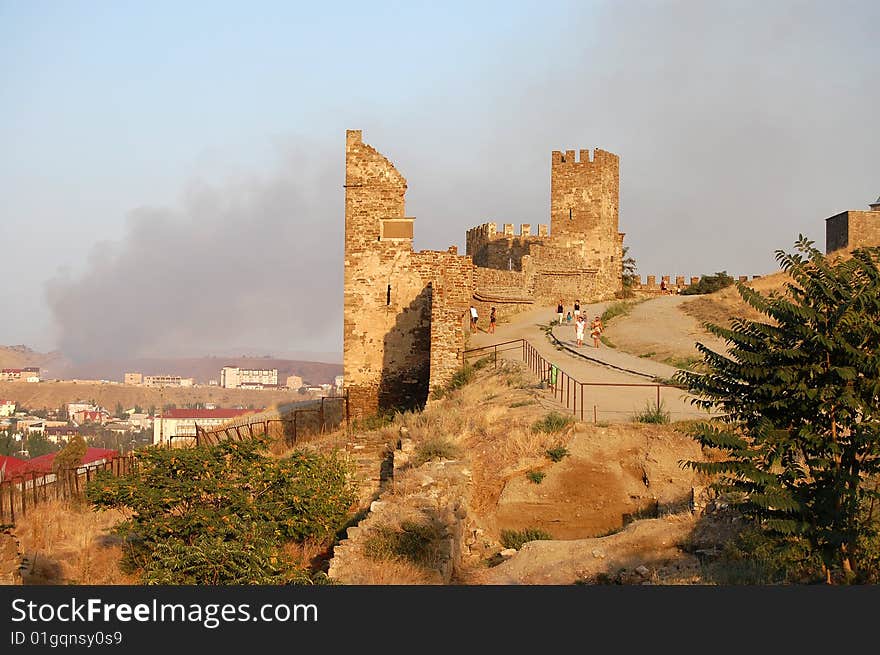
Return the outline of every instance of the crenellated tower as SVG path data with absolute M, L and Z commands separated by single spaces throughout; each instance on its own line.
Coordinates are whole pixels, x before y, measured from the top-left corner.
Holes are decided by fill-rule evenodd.
M 599 288 L 614 291 L 621 289 L 622 252 L 623 234 L 619 232 L 619 158 L 616 154 L 596 148 L 592 153 L 588 150 L 553 151 L 551 157 L 551 235 L 556 246 L 570 249 L 581 254 L 584 268 L 596 269 Z

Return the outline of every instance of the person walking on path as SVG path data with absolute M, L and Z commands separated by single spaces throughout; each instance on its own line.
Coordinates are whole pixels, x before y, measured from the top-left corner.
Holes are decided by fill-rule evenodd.
M 470 307 L 471 323 L 471 332 L 477 332 L 477 327 L 478 315 L 477 310 L 475 306 L 471 305 Z
M 558 319 L 558 323 L 561 325 L 563 323 L 564 313 L 564 305 L 562 300 L 560 298 L 557 308 Z
M 579 347 L 583 345 L 583 341 L 585 329 L 585 320 L 583 316 L 579 315 L 576 320 L 575 328 L 577 344 Z
M 574 304 L 574 315 L 575 321 L 579 315 L 580 317 L 580 306 L 579 299 L 577 299 Z
M 591 335 L 594 341 L 594 347 L 599 349 L 599 344 L 602 331 L 603 327 L 602 322 L 600 316 L 597 315 L 593 321 L 591 325 Z
M 488 331 L 490 333 L 495 333 L 496 321 L 497 321 L 496 316 L 496 308 L 492 306 L 490 313 L 490 323 Z

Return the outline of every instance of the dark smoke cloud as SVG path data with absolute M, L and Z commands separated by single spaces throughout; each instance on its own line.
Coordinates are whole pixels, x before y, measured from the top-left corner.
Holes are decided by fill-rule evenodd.
M 277 172 L 266 178 L 237 179 L 217 186 L 194 182 L 186 193 L 180 209 L 142 208 L 130 212 L 125 237 L 120 243 L 105 243 L 95 246 L 83 276 L 73 279 L 54 278 L 48 285 L 47 296 L 59 330 L 59 347 L 77 362 L 120 357 L 193 355 L 226 352 L 233 346 L 267 348 L 259 354 L 278 353 L 278 349 L 331 352 L 340 350 L 341 297 L 342 205 L 340 193 L 327 193 L 341 187 L 341 172 L 326 165 L 332 158 L 329 153 L 315 161 L 289 153 Z
M 64 352 L 79 359 L 113 356 L 196 354 L 232 344 L 266 344 L 267 348 L 339 351 L 341 342 L 344 129 L 363 129 L 365 140 L 390 157 L 409 181 L 407 213 L 416 216 L 416 248 L 441 249 L 464 242 L 465 229 L 482 222 L 549 223 L 549 151 L 598 146 L 621 155 L 621 227 L 643 274 L 697 275 L 725 269 L 734 274 L 760 274 L 774 271 L 773 249 L 790 247 L 800 231 L 824 245 L 824 218 L 841 210 L 862 208 L 880 192 L 878 172 L 880 93 L 880 2 L 608 2 L 598 16 L 575 5 L 551 49 L 533 45 L 527 24 L 491 60 L 470 62 L 457 85 L 452 81 L 388 111 L 366 102 L 336 112 L 346 117 L 328 129 L 325 143 L 311 144 L 309 161 L 292 155 L 272 177 L 190 190 L 181 210 L 141 209 L 132 213 L 124 241 L 98 248 L 81 278 L 52 280 L 48 292 Z

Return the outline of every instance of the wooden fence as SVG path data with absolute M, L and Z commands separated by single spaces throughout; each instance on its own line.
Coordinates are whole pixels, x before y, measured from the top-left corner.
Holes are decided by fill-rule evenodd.
M 205 429 L 195 424 L 195 436 L 182 436 L 169 439 L 169 445 L 183 445 L 187 442 L 197 445 L 214 444 L 224 440 L 240 441 L 265 436 L 275 439 L 283 440 L 286 445 L 295 445 L 300 437 L 309 434 L 323 433 L 328 429 L 334 429 L 344 422 L 347 431 L 350 427 L 349 397 L 347 393 L 343 396 L 322 397 L 313 407 L 297 408 L 278 418 L 262 418 L 258 417 L 211 429 Z M 185 442 L 183 444 L 173 444 L 174 439 Z
M 0 522 L 15 522 L 17 516 L 24 517 L 31 510 L 41 503 L 51 500 L 60 500 L 83 497 L 86 485 L 96 476 L 98 471 L 108 471 L 115 475 L 127 474 L 133 470 L 135 459 L 132 453 L 96 463 L 82 465 L 78 467 L 50 473 L 31 472 L 17 475 L 0 482 Z

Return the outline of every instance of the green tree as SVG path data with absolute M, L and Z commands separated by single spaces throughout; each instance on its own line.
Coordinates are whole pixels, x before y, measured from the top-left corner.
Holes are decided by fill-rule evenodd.
M 622 250 L 622 283 L 623 287 L 621 297 L 628 298 L 634 296 L 634 288 L 639 277 L 636 274 L 637 266 L 636 261 L 633 257 L 629 255 L 629 246 L 624 246 Z
M 121 402 L 117 402 L 114 413 L 114 417 L 120 419 L 126 419 L 128 416 Z
M 747 303 L 767 317 L 767 321 L 735 319 L 729 329 L 710 324 L 706 328 L 728 343 L 728 354 L 717 353 L 699 343 L 707 373 L 679 371 L 676 376 L 697 397 L 696 404 L 719 411 L 721 416 L 702 423 L 693 434 L 703 446 L 718 449 L 722 455 L 713 462 L 686 462 L 686 466 L 717 477 L 717 487 L 759 525 L 782 540 L 803 539 L 822 557 L 825 581 L 832 582 L 832 571 L 840 571 L 846 580 L 865 580 L 868 572 L 857 565 L 871 555 L 863 547 L 877 538 L 877 526 L 870 510 L 878 499 L 876 477 L 880 469 L 880 280 L 879 248 L 857 249 L 849 259 L 828 260 L 802 235 L 796 243 L 796 253 L 776 252 L 776 259 L 791 278 L 784 293 L 762 294 L 740 283 L 736 288 Z
M 56 452 L 61 448 L 58 445 L 50 441 L 43 434 L 33 434 L 26 437 L 26 443 L 25 448 L 28 452 L 28 457 L 32 458 Z
M 52 467 L 58 478 L 62 486 L 68 490 L 73 486 L 74 478 L 77 475 L 76 470 L 82 463 L 88 447 L 85 440 L 80 434 L 73 436 L 70 440 L 60 452 L 54 458 Z
M 127 543 L 126 564 L 141 572 L 143 582 L 161 584 L 274 584 L 309 581 L 309 577 L 285 565 L 282 548 L 286 542 L 333 536 L 346 520 L 356 495 L 344 463 L 335 457 L 300 450 L 281 460 L 264 454 L 265 443 L 257 440 L 181 449 L 151 448 L 136 451 L 137 473 L 115 477 L 103 471 L 87 489 L 87 497 L 99 507 L 128 508 L 133 514 L 116 529 Z

